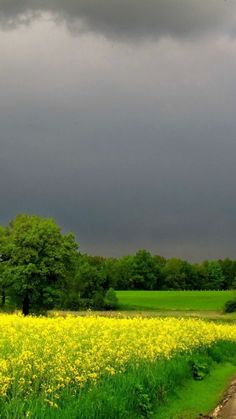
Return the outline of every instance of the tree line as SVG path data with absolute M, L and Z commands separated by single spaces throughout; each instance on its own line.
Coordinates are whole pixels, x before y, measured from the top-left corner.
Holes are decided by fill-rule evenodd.
M 73 234 L 64 234 L 54 220 L 25 214 L 20 214 L 5 227 L 0 226 L 0 289 L 1 295 L 0 304 L 3 308 L 8 307 L 21 308 L 24 314 L 31 312 L 38 312 L 54 308 L 72 310 L 89 309 L 116 309 L 118 305 L 114 289 L 119 290 L 224 290 L 236 288 L 236 260 L 227 259 L 210 261 L 206 260 L 200 263 L 193 263 L 177 258 L 171 258 L 167 259 L 161 256 L 152 254 L 146 250 L 138 250 L 135 255 L 126 256 L 119 258 L 108 258 L 83 254 L 79 250 L 79 246 Z

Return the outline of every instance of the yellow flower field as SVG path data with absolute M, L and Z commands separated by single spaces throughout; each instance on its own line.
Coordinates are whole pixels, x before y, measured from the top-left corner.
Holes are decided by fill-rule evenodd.
M 173 319 L 143 318 L 121 319 L 89 316 L 85 317 L 71 317 L 39 318 L 29 317 L 25 318 L 17 315 L 2 315 L 0 317 L 0 397 L 5 398 L 9 393 L 11 397 L 22 395 L 27 396 L 34 392 L 42 394 L 48 403 L 56 404 L 55 400 L 60 398 L 60 391 L 68 389 L 75 392 L 87 382 L 96 382 L 104 373 L 112 375 L 124 372 L 127 364 L 131 361 L 137 364 L 141 361 L 147 359 L 151 361 L 161 357 L 169 358 L 175 353 L 181 351 L 190 351 L 194 348 L 204 345 L 209 345 L 218 340 L 231 340 L 236 341 L 236 326 L 208 323 L 200 320 L 186 319 Z

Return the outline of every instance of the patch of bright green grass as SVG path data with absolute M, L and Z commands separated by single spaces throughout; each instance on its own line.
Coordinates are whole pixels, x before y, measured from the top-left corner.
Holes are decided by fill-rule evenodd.
M 121 309 L 160 310 L 208 311 L 222 311 L 224 306 L 225 302 L 233 298 L 235 295 L 235 291 L 116 291 Z
M 166 406 L 160 406 L 157 410 L 154 416 L 155 419 L 195 419 L 201 414 L 210 414 L 221 400 L 232 379 L 236 374 L 236 366 L 231 364 L 219 364 L 216 369 L 212 370 L 209 376 L 202 381 L 187 381 L 184 386 L 177 390 L 176 394 L 170 398 Z

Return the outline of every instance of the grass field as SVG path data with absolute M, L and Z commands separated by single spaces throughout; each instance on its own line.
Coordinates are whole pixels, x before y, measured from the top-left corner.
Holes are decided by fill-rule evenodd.
M 225 302 L 235 297 L 236 293 L 235 291 L 116 291 L 121 309 L 129 310 L 133 309 L 138 310 L 183 311 L 189 311 L 222 312 Z

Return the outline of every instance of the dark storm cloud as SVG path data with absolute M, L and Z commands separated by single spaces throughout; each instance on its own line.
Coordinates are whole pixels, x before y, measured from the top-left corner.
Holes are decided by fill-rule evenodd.
M 202 35 L 204 32 L 219 31 L 233 32 L 235 24 L 235 8 L 234 1 L 230 0 L 199 0 L 195 1 L 189 0 L 19 0 L 0 0 L 0 21 L 6 26 L 14 26 L 20 23 L 27 23 L 41 12 L 51 12 L 55 19 L 63 19 L 74 32 L 78 30 L 85 31 L 98 32 L 107 36 L 139 38 L 142 37 L 154 37 L 171 36 L 186 37 L 194 35 Z
M 13 124 L 1 115 L 1 148 L 0 165 L 3 174 L 0 179 L 1 195 L 8 199 L 1 201 L 1 213 L 5 215 L 5 220 L 22 211 L 54 216 L 63 227 L 77 231 L 83 249 L 90 252 L 116 255 L 134 251 L 141 246 L 169 256 L 176 255 L 193 259 L 226 255 L 233 255 L 234 250 L 236 196 L 234 190 L 236 145 L 234 133 L 236 125 L 229 113 L 223 111 L 227 99 L 222 99 L 222 106 L 211 104 L 212 108 L 205 117 L 200 111 L 201 101 L 188 111 L 188 103 L 177 111 L 173 124 L 159 103 L 153 111 L 154 104 L 145 102 L 146 114 L 137 108 L 132 110 L 133 105 L 128 93 L 122 92 L 124 111 L 119 110 L 119 119 L 112 108 L 112 100 L 107 98 L 108 103 L 104 109 L 90 107 L 89 113 L 85 110 L 74 114 L 67 108 L 62 112 L 45 104 L 45 110 L 34 107 L 12 115 Z
M 233 33 L 234 7 L 231 1 L 136 0 L 84 1 L 0 1 L 1 21 L 0 52 L 0 223 L 4 224 L 20 212 L 36 213 L 54 217 L 65 230 L 76 231 L 82 250 L 103 255 L 121 255 L 145 247 L 156 253 L 193 259 L 230 256 L 235 258 L 236 236 L 236 194 L 235 190 L 236 120 L 235 116 L 236 102 L 236 40 L 225 35 Z M 83 36 L 73 36 L 58 22 L 63 20 L 72 28 L 87 31 Z M 145 36 L 146 43 L 128 41 Z M 195 35 L 200 35 L 192 42 L 187 42 Z M 31 26 L 18 25 L 32 21 Z M 107 37 L 97 36 L 98 31 Z

